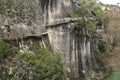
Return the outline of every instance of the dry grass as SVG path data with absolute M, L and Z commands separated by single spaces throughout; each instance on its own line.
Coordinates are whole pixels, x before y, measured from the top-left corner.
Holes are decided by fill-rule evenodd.
M 119 71 L 118 70 L 120 71 L 120 11 L 112 10 L 107 12 L 110 14 L 110 22 L 108 27 L 108 31 L 111 31 L 114 37 L 114 40 L 116 44 L 113 51 L 112 50 L 112 54 L 107 56 L 105 59 L 107 66 L 113 67 L 111 68 L 115 71 Z

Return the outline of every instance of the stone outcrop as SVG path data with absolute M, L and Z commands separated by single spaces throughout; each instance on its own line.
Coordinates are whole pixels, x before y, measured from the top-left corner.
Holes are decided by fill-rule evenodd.
M 54 27 L 52 27 L 52 26 L 47 29 L 50 42 L 52 49 L 57 52 L 61 54 L 64 65 L 65 64 L 64 68 L 65 67 L 67 74 L 67 78 L 69 78 L 71 80 L 75 78 L 79 78 L 78 77 L 82 78 L 86 78 L 86 80 L 88 80 L 93 77 L 94 77 L 93 69 L 92 65 L 93 67 L 94 62 L 92 62 L 92 60 L 94 57 L 93 53 L 92 55 L 91 52 L 92 50 L 91 49 L 96 47 L 96 44 L 95 47 L 93 43 L 93 45 L 91 45 L 91 41 L 94 39 L 91 39 L 91 35 L 89 33 L 85 28 L 79 29 L 74 28 L 73 26 L 76 26 L 72 23 L 70 24 L 66 24 Z M 72 28 L 74 29 L 71 29 Z
M 73 23 L 62 23 L 58 25 L 53 25 L 47 26 L 47 30 L 51 46 L 53 50 L 61 54 L 64 65 L 66 72 L 66 78 L 72 80 L 76 78 L 85 78 L 86 80 L 90 80 L 90 76 L 91 77 L 95 76 L 90 74 L 94 74 L 92 72 L 92 64 L 91 47 L 91 36 L 85 27 L 83 25 L 82 29 L 78 29 L 74 28 L 77 26 Z M 53 8 L 49 3 L 48 8 L 48 17 L 45 19 L 47 20 L 46 23 L 49 24 L 54 24 L 57 23 L 53 20 L 65 17 L 65 11 L 63 10 L 71 11 L 74 7 L 72 5 L 72 0 L 67 1 L 67 0 L 64 1 L 60 0 L 58 1 L 59 5 L 57 5 L 54 11 L 50 10 Z M 67 7 L 60 6 L 63 5 Z M 56 12 L 55 14 L 53 13 Z M 56 1 L 58 0 L 54 0 Z M 60 2 L 62 3 L 59 3 Z
M 94 56 L 91 53 L 93 46 L 93 44 L 91 44 L 92 39 L 90 34 L 84 26 L 80 29 L 75 28 L 76 24 L 75 26 L 74 22 L 65 23 L 60 22 L 59 18 L 60 19 L 64 19 L 63 18 L 67 17 L 66 14 L 67 12 L 71 12 L 75 7 L 73 6 L 74 2 L 74 0 L 36 0 L 32 2 L 30 2 L 26 0 L 23 1 L 27 3 L 29 2 L 31 4 L 25 5 L 24 5 L 26 8 L 27 11 L 27 7 L 32 6 L 33 6 L 33 10 L 34 16 L 30 17 L 31 25 L 28 25 L 26 21 L 26 23 L 21 22 L 17 23 L 13 23 L 13 25 L 9 24 L 10 23 L 4 24 L 0 27 L 1 33 L 0 31 L 2 37 L 7 40 L 16 39 L 16 40 L 21 39 L 23 39 L 24 42 L 26 42 L 26 37 L 29 37 L 27 38 L 28 42 L 31 38 L 30 36 L 36 36 L 40 37 L 41 36 L 45 33 L 48 35 L 49 43 L 53 51 L 60 53 L 63 61 L 66 75 L 66 80 L 73 80 L 76 78 L 81 78 L 79 79 L 85 78 L 86 80 L 90 80 L 90 78 L 94 77 L 93 73 L 92 68 L 93 65 L 92 60 Z M 61 23 L 56 25 L 53 25 L 57 23 Z M 18 18 L 21 16 L 15 16 Z M 30 11 L 32 10 L 31 8 Z M 92 45 L 92 49 L 91 47 Z M 14 8 L 13 9 L 14 11 Z

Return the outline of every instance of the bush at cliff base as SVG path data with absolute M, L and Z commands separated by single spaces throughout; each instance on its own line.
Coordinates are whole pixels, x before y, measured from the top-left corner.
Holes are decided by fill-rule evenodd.
M 62 77 L 63 71 L 63 69 L 60 56 L 57 54 L 53 54 L 52 51 L 45 49 L 41 49 L 37 50 L 35 54 L 26 53 L 22 54 L 20 53 L 18 54 L 13 58 L 4 60 L 4 64 L 0 65 L 0 80 L 62 80 L 63 76 Z
M 10 49 L 9 45 L 2 40 L 0 38 L 0 61 L 3 60 L 3 59 L 8 57 L 11 56 L 15 55 L 15 53 Z

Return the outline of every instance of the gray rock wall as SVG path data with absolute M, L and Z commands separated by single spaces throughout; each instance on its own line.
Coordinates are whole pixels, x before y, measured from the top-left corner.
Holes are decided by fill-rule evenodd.
M 77 67 L 78 63 L 77 65 L 78 61 L 78 57 L 77 59 L 78 55 L 77 57 L 78 53 L 77 55 L 73 50 L 73 49 L 72 45 L 76 43 L 73 42 L 75 41 L 71 42 L 71 38 L 73 38 L 73 36 L 71 36 L 71 30 L 67 27 L 71 25 L 60 25 L 62 26 L 58 26 L 56 27 L 50 28 L 46 31 L 48 31 L 48 34 L 50 42 L 52 48 L 55 52 L 60 53 L 61 56 L 64 64 L 65 64 L 64 66 L 66 70 L 66 74 L 68 78 L 75 76 L 78 76 L 79 72 L 78 74 L 78 67 L 77 69 L 78 65 Z
M 91 80 L 90 79 L 92 72 L 92 59 L 90 50 L 91 48 L 90 49 L 91 44 L 90 42 L 91 38 L 88 32 L 85 28 L 80 29 L 76 29 L 72 28 L 74 29 L 71 28 L 76 26 L 74 25 L 69 24 L 66 24 L 57 26 L 51 27 L 50 26 L 47 30 L 50 42 L 50 44 L 53 50 L 56 52 L 60 53 L 61 56 L 63 61 L 66 72 L 66 77 L 70 79 L 71 80 L 75 78 L 79 78 L 78 77 L 82 78 L 86 78 L 87 80 Z
M 21 38 L 32 35 L 32 36 L 39 35 L 40 35 L 45 32 L 45 26 L 43 26 L 43 22 L 44 20 L 43 15 L 43 11 L 41 7 L 41 4 L 39 0 L 18 0 L 20 1 L 16 0 L 0 0 L 0 5 L 1 3 L 0 10 L 0 37 L 4 38 L 5 39 L 14 39 Z
M 66 17 L 66 13 L 72 11 L 73 10 L 72 1 L 73 0 L 45 0 L 44 2 L 45 4 L 43 6 L 43 10 L 44 14 L 43 12 L 44 22 L 45 26 L 46 24 L 50 24 L 55 22 L 54 19 L 65 18 Z
M 67 12 L 71 12 L 73 9 L 72 0 L 37 0 L 34 2 L 30 2 L 26 0 L 25 0 L 23 6 L 25 6 L 25 8 L 23 11 L 25 10 L 29 11 L 29 9 L 28 10 L 26 9 L 30 6 L 33 6 L 29 8 L 31 12 L 32 10 L 32 15 L 29 16 L 29 18 L 25 18 L 25 20 L 23 21 L 27 21 L 28 19 L 32 22 L 30 26 L 26 24 L 28 23 L 27 22 L 20 22 L 11 24 L 7 22 L 7 24 L 3 24 L 3 27 L 0 27 L 1 32 L 0 33 L 2 34 L 1 36 L 5 37 L 5 39 L 21 38 L 29 36 L 39 36 L 45 32 L 49 33 L 48 34 L 50 44 L 53 51 L 60 53 L 62 60 L 64 64 L 65 70 L 66 70 L 65 73 L 67 79 L 73 80 L 78 77 L 80 77 L 80 79 L 85 78 L 88 80 L 90 80 L 90 77 L 92 73 L 92 65 L 90 48 L 91 44 L 90 42 L 91 38 L 88 31 L 83 27 L 84 28 L 78 29 L 74 29 L 75 25 L 71 23 L 60 24 L 58 25 L 53 25 L 57 22 L 55 22 L 56 19 L 65 18 Z M 21 20 L 21 16 L 17 16 L 17 14 L 13 19 L 16 18 L 19 20 L 19 17 Z M 53 26 L 47 26 L 47 29 L 46 26 L 47 25 L 51 24 L 52 22 Z M 5 16 L 9 16 L 7 12 Z M 9 21 L 8 17 L 7 19 L 6 17 L 7 21 Z M 19 5 L 23 3 L 20 1 L 21 2 Z M 17 12 L 13 13 L 16 14 Z M 5 23 L 4 20 L 3 23 Z M 18 11 L 20 10 L 15 10 Z M 26 3 L 28 4 L 25 4 Z M 13 9 L 14 11 L 14 8 Z M 11 19 L 12 20 L 12 17 Z

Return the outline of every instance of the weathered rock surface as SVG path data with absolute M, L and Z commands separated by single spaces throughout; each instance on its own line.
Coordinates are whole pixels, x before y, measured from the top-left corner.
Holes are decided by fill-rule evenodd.
M 66 78 L 69 80 L 74 80 L 74 78 L 79 78 L 77 77 L 84 78 L 87 80 L 91 80 L 89 79 L 95 76 L 94 74 L 93 76 L 92 67 L 93 65 L 92 60 L 94 57 L 91 53 L 92 49 L 94 48 L 91 43 L 91 36 L 87 30 L 83 27 L 82 29 L 77 29 L 73 28 L 75 27 L 74 23 L 61 23 L 58 25 L 53 25 L 56 23 L 59 23 L 59 19 L 65 18 L 67 12 L 71 12 L 75 7 L 73 5 L 73 0 L 10 0 L 4 0 L 0 1 L 4 3 L 1 4 L 7 4 L 0 7 L 6 9 L 2 11 L 6 14 L 0 16 L 1 23 L 0 32 L 2 38 L 11 40 L 12 39 L 23 39 L 24 37 L 33 36 L 40 36 L 45 32 L 47 32 L 50 44 L 53 50 L 61 54 L 61 56 L 63 60 L 64 66 L 66 70 Z M 9 7 L 8 5 L 9 2 Z

